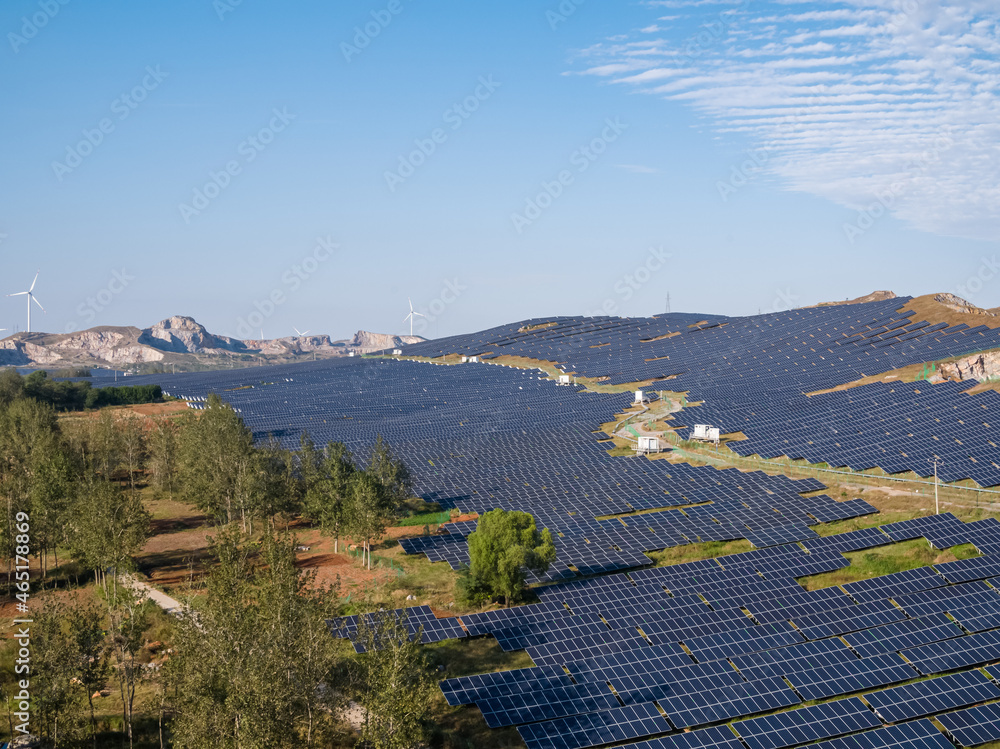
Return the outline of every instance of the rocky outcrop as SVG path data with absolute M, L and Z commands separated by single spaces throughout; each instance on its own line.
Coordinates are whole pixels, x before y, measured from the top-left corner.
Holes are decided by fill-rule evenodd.
M 248 346 L 242 341 L 209 333 L 206 328 L 192 318 L 185 316 L 174 316 L 143 330 L 137 342 L 164 351 L 176 353 L 212 353 L 221 351 L 234 352 L 246 352 Z
M 349 340 L 333 340 L 327 335 L 312 335 L 262 340 L 242 340 L 213 334 L 191 317 L 173 316 L 147 328 L 103 326 L 65 334 L 19 333 L 0 341 L 0 365 L 31 366 L 125 366 L 156 362 L 171 363 L 181 368 L 186 361 L 211 366 L 215 363 L 231 363 L 234 357 L 264 357 L 271 361 L 293 361 L 298 358 L 344 356 L 350 353 L 361 354 L 399 347 L 407 343 L 423 341 L 421 337 L 399 336 L 359 331 Z
M 862 304 L 872 302 L 890 300 L 898 297 L 895 293 L 889 290 L 878 290 L 868 294 L 854 299 L 850 299 L 842 301 L 819 303 L 816 307 L 847 305 Z
M 989 351 L 964 358 L 954 362 L 944 363 L 938 368 L 937 377 L 931 379 L 956 381 L 975 380 L 982 381 L 1000 377 L 1000 351 Z
M 934 296 L 934 301 L 938 302 L 950 309 L 957 312 L 995 317 L 997 316 L 996 312 L 983 309 L 954 294 L 948 293 L 942 293 Z
M 402 345 L 424 341 L 420 336 L 399 336 L 388 334 L 379 334 L 366 331 L 358 331 L 346 345 L 360 353 L 367 353 L 400 347 Z

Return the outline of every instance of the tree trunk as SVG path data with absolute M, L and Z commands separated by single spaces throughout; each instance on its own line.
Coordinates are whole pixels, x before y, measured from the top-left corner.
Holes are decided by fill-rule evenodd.
M 88 697 L 91 719 L 91 729 L 94 749 L 97 749 L 96 722 L 93 700 L 93 693 L 88 689 Z

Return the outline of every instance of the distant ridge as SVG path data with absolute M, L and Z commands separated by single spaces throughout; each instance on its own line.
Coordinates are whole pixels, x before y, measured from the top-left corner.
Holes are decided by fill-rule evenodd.
M 0 341 L 0 365 L 61 367 L 78 366 L 137 368 L 148 371 L 162 367 L 178 371 L 243 365 L 265 360 L 270 363 L 290 362 L 299 359 L 325 358 L 364 354 L 423 341 L 421 336 L 400 336 L 360 330 L 349 340 L 333 340 L 327 335 L 292 336 L 265 340 L 244 340 L 213 334 L 190 316 L 173 316 L 144 329 L 130 326 L 100 326 L 64 334 L 34 333 L 17 333 Z

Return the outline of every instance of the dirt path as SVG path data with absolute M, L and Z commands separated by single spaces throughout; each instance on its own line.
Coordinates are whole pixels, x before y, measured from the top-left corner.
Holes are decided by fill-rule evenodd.
M 185 605 L 155 588 L 145 582 L 128 575 L 123 575 L 121 579 L 123 584 L 140 595 L 151 600 L 169 615 L 177 615 L 181 613 L 186 609 Z

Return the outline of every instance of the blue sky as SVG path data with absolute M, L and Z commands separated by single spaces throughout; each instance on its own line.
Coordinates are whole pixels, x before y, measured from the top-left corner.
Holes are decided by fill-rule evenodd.
M 304 2 L 181 0 L 135 4 L 11 0 L 0 11 L 0 84 L 6 107 L 0 125 L 0 255 L 4 293 L 24 290 L 40 269 L 33 328 L 57 333 L 98 324 L 149 324 L 173 314 L 192 315 L 216 333 L 276 337 L 307 329 L 342 337 L 360 329 L 402 333 L 408 298 L 428 315 L 425 335 L 448 335 L 533 316 L 610 312 L 629 316 L 659 313 L 669 293 L 673 310 L 745 314 L 859 295 L 881 287 L 910 294 L 950 290 L 986 307 L 1000 305 L 1000 213 L 997 21 L 987 2 L 933 0 L 572 2 Z M 0 300 L 0 327 L 25 328 L 24 297 Z

